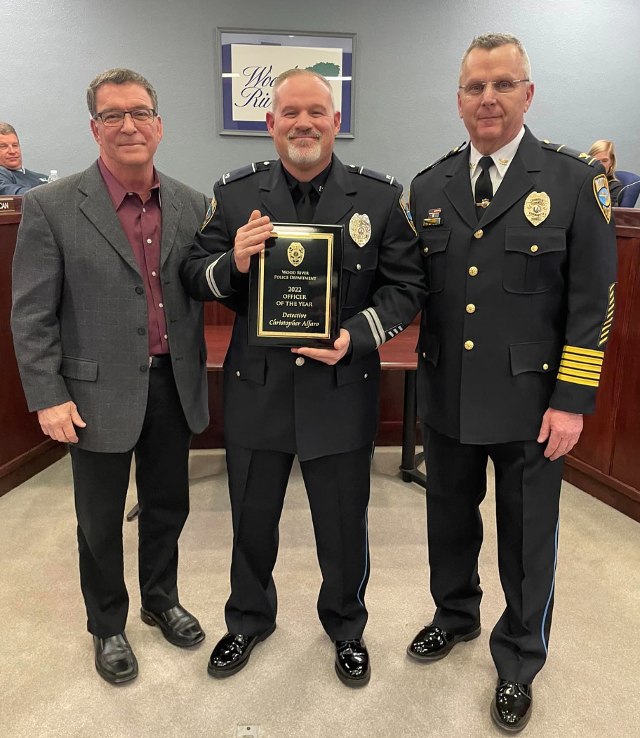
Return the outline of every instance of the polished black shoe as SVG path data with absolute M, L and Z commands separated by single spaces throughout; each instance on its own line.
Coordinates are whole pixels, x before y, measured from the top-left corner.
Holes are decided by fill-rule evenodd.
M 342 682 L 348 686 L 353 687 L 359 687 L 367 685 L 371 675 L 371 671 L 368 652 L 364 642 L 360 639 L 353 639 L 335 642 L 336 651 L 335 668 L 337 675 Z
M 492 719 L 496 725 L 506 731 L 516 733 L 525 728 L 529 721 L 531 716 L 533 700 L 532 693 L 532 685 L 514 682 L 498 678 L 495 697 L 491 704 L 490 710 Z
M 177 605 L 162 613 L 156 614 L 141 607 L 141 618 L 144 623 L 153 626 L 159 626 L 166 640 L 177 647 L 190 647 L 204 641 L 205 635 L 197 619 L 181 606 Z
M 96 670 L 103 679 L 112 684 L 118 684 L 130 681 L 136 678 L 138 674 L 138 663 L 124 633 L 107 638 L 101 638 L 93 636 Z
M 451 634 L 432 624 L 423 628 L 415 637 L 407 649 L 407 654 L 413 659 L 424 662 L 430 662 L 439 660 L 445 657 L 457 643 L 472 640 L 478 637 L 481 632 L 480 625 L 477 629 L 465 634 Z
M 214 648 L 208 663 L 207 672 L 214 677 L 221 678 L 233 675 L 244 668 L 254 647 L 260 642 L 266 640 L 274 631 L 276 627 L 275 622 L 264 634 L 256 636 L 247 636 L 239 634 L 226 633 Z

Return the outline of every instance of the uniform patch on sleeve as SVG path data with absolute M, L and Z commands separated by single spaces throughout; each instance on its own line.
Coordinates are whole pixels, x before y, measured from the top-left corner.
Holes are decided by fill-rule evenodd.
M 602 174 L 593 178 L 593 188 L 595 197 L 608 225 L 611 220 L 611 200 L 606 175 Z
M 408 223 L 412 229 L 415 235 L 417 235 L 417 233 L 413 220 L 408 204 L 401 195 L 399 201 L 401 207 L 404 213 Z
M 215 197 L 212 197 L 210 204 L 203 223 L 199 232 L 203 232 L 205 228 L 211 220 L 216 212 L 217 204 Z
M 602 346 L 608 340 L 613 321 L 615 309 L 615 291 L 616 283 L 612 283 L 609 288 L 609 296 L 606 315 L 605 316 L 598 341 L 598 347 Z

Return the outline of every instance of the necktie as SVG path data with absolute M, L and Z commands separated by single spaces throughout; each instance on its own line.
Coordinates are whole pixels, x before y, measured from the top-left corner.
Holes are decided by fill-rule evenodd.
M 305 183 L 301 182 L 297 186 L 302 196 L 299 200 L 296 206 L 296 211 L 299 223 L 307 224 L 312 222 L 314 215 L 314 208 L 311 199 L 311 193 L 314 187 L 308 182 Z
M 489 205 L 493 196 L 493 188 L 490 177 L 489 170 L 493 163 L 491 156 L 483 156 L 480 160 L 478 165 L 483 169 L 475 185 L 475 200 L 477 216 L 478 220 L 480 220 L 485 210 Z

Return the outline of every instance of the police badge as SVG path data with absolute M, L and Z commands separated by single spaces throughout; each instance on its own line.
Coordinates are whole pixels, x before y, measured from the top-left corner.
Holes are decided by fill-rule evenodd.
M 541 223 L 548 217 L 550 210 L 550 199 L 546 192 L 539 193 L 534 191 L 528 195 L 525 201 L 524 208 L 525 217 L 535 226 Z
M 301 265 L 303 261 L 305 253 L 305 250 L 303 246 L 300 242 L 293 242 L 289 244 L 287 251 L 287 255 L 288 259 L 292 266 L 297 267 Z
M 361 248 L 369 242 L 371 235 L 371 223 L 368 215 L 364 214 L 355 213 L 350 220 L 349 225 L 349 233 L 354 242 Z
M 611 208 L 611 200 L 606 175 L 602 174 L 593 178 L 593 186 L 594 194 L 607 223 L 608 225 L 610 223 L 612 211 Z

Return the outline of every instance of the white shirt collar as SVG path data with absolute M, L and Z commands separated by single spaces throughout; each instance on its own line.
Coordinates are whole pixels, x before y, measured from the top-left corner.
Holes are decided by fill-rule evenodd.
M 514 156 L 525 133 L 524 125 L 517 135 L 509 142 L 492 154 L 491 156 L 500 176 L 503 177 Z M 478 151 L 472 143 L 470 145 L 469 164 L 472 174 L 483 155 Z

